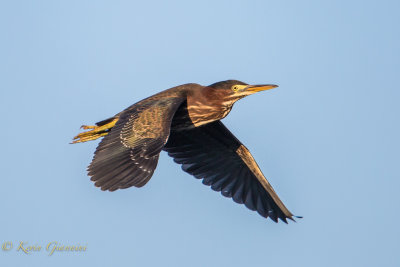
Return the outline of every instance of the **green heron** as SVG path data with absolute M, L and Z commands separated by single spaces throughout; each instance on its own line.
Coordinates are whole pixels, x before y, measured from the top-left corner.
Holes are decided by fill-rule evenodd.
M 260 91 L 271 89 L 278 86 L 273 84 L 257 85 L 251 85 L 235 80 L 228 80 L 204 86 L 192 83 L 182 85 L 168 89 L 136 103 L 111 118 L 99 122 L 94 126 L 81 126 L 87 131 L 79 134 L 74 139 L 73 143 L 85 142 L 105 136 L 97 148 L 92 161 L 88 168 L 88 173 L 95 185 L 104 190 L 114 191 L 131 187 L 142 187 L 150 180 L 156 167 L 161 150 L 165 151 L 173 158 L 176 163 L 181 164 L 184 171 L 199 179 L 206 185 L 210 185 L 213 190 L 220 191 L 223 196 L 232 198 L 236 203 L 244 203 L 247 208 L 255 210 L 262 216 L 266 218 L 270 217 L 273 221 L 278 222 L 278 218 L 287 223 L 287 219 L 294 220 L 291 212 L 287 209 L 263 174 L 249 151 L 224 125 L 220 120 L 227 116 L 235 102 L 244 97 Z

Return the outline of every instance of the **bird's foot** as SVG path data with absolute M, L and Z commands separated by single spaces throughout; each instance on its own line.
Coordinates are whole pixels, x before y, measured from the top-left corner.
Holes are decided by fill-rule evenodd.
M 80 128 L 85 130 L 90 129 L 94 129 L 98 126 L 94 125 L 82 125 Z
M 110 129 L 116 124 L 117 120 L 118 119 L 115 119 L 110 122 L 101 126 L 83 125 L 80 127 L 85 130 L 91 129 L 91 130 L 83 132 L 77 135 L 73 138 L 72 144 L 90 141 L 95 140 L 108 134 Z

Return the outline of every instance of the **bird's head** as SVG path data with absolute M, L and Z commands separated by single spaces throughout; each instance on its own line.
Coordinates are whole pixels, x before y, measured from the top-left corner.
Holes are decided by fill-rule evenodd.
M 220 100 L 227 101 L 231 101 L 235 102 L 240 99 L 246 96 L 262 91 L 272 89 L 279 86 L 272 84 L 250 85 L 240 81 L 234 80 L 227 80 L 225 81 L 221 81 L 208 86 L 210 88 L 215 89 L 213 90 Z
M 194 125 L 199 126 L 214 121 L 222 119 L 228 115 L 232 108 L 235 102 L 244 97 L 260 91 L 271 89 L 277 87 L 277 85 L 268 84 L 260 85 L 251 85 L 235 80 L 228 80 L 226 81 L 218 82 L 207 86 L 201 87 L 201 90 L 194 90 L 188 97 L 187 103 L 189 115 Z

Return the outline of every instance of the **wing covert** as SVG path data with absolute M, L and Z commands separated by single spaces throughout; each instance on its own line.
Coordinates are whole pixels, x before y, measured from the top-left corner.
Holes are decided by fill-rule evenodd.
M 172 119 L 177 109 L 184 100 L 175 96 L 170 98 L 159 99 L 152 101 L 140 102 L 128 108 L 119 114 L 118 121 L 97 147 L 94 157 L 88 168 L 88 173 L 97 186 L 104 190 L 108 190 L 113 191 L 126 188 L 133 186 L 140 187 L 146 184 L 153 174 L 158 162 L 159 154 L 168 138 Z

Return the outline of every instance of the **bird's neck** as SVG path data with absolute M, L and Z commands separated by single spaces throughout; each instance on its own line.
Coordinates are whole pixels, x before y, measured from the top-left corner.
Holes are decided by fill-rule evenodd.
M 187 102 L 188 112 L 189 116 L 191 120 L 195 127 L 201 126 L 224 118 L 228 115 L 231 110 L 233 105 L 237 101 L 230 100 L 222 102 L 216 99 L 208 98 L 203 95 L 195 95 L 191 96 L 188 96 Z

